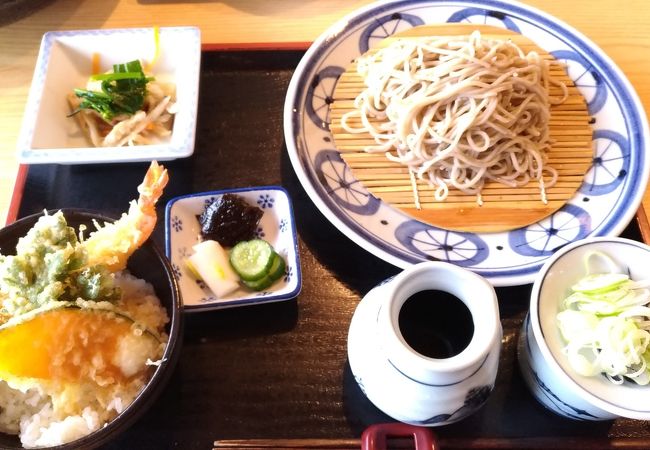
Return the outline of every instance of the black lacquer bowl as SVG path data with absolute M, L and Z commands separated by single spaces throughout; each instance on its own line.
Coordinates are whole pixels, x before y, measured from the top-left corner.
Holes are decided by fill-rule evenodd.
M 170 319 L 167 328 L 169 340 L 163 356 L 163 361 L 155 370 L 149 381 L 130 406 L 104 427 L 71 443 L 50 448 L 59 450 L 77 448 L 96 448 L 114 439 L 137 421 L 141 416 L 155 401 L 169 380 L 180 355 L 182 340 L 182 329 L 183 319 L 181 295 L 171 267 L 163 252 L 150 239 L 130 257 L 127 267 L 132 274 L 147 281 L 152 284 Z M 42 215 L 40 213 L 23 218 L 0 230 L 0 253 L 6 255 L 15 253 L 15 247 L 19 238 L 25 235 Z M 69 225 L 78 230 L 79 225 L 85 224 L 88 230 L 93 230 L 92 219 L 102 222 L 115 220 L 93 211 L 78 209 L 62 209 L 64 215 Z M 18 449 L 22 447 L 17 437 L 0 433 L 0 449 Z

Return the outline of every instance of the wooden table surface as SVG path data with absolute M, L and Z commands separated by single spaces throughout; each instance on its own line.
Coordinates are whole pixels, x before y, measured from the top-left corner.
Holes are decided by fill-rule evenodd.
M 5 222 L 9 209 L 18 167 L 15 156 L 15 147 L 41 38 L 44 33 L 53 30 L 150 26 L 194 25 L 201 27 L 203 43 L 259 43 L 266 44 L 310 42 L 336 20 L 371 1 L 367 0 L 226 0 L 219 1 L 185 0 L 43 0 L 0 0 L 0 224 Z M 571 25 L 591 39 L 607 53 L 627 76 L 636 90 L 646 110 L 650 112 L 650 3 L 646 0 L 525 0 L 529 4 L 539 8 Z M 644 199 L 645 210 L 650 210 L 650 193 L 646 192 Z

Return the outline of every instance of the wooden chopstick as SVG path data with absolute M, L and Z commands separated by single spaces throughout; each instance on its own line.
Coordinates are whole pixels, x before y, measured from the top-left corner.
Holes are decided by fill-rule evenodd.
M 235 450 L 244 449 L 294 449 L 298 448 L 311 449 L 360 449 L 360 439 L 250 439 L 246 440 L 215 440 L 213 450 L 231 449 Z
M 555 450 L 580 448 L 581 450 L 598 449 L 609 449 L 644 450 L 649 448 L 650 444 L 646 438 L 591 438 L 571 437 L 565 438 L 553 437 L 533 438 L 438 438 L 439 449 L 508 449 Z M 344 450 L 353 449 L 360 449 L 361 443 L 360 439 L 243 439 L 239 440 L 215 440 L 213 446 L 213 450 L 285 449 L 331 450 L 336 449 Z M 410 449 L 414 448 L 412 439 L 403 438 L 389 440 L 389 448 L 397 450 Z

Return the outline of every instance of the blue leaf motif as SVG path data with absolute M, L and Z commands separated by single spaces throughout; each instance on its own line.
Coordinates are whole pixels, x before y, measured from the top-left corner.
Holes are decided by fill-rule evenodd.
M 262 194 L 257 201 L 258 205 L 262 208 L 264 209 L 268 208 L 272 208 L 275 200 L 271 195 L 267 194 Z
M 425 421 L 421 423 L 428 424 L 434 424 L 444 422 L 448 420 L 451 416 L 451 414 L 440 414 L 438 415 L 430 418 Z
M 291 281 L 293 273 L 293 270 L 291 266 L 287 266 L 285 274 L 284 281 L 288 283 L 289 282 Z
M 472 413 L 486 402 L 491 392 L 492 392 L 493 386 L 486 386 L 488 385 L 471 388 L 466 394 L 463 405 L 450 414 L 446 413 L 440 414 L 419 422 L 420 424 L 427 425 L 437 424 L 449 421 L 452 417 L 456 420 L 467 416 Z
M 284 232 L 286 230 L 288 226 L 288 221 L 285 219 L 283 218 L 280 220 L 279 227 L 280 232 Z
M 172 264 L 172 270 L 175 276 L 179 279 L 182 277 L 182 273 L 180 268 L 177 264 L 173 263 Z
M 258 227 L 255 232 L 254 235 L 255 233 L 256 238 L 261 239 L 262 239 L 265 237 L 265 233 L 262 227 Z
M 173 229 L 177 232 L 178 232 L 182 231 L 183 227 L 183 223 L 181 219 L 178 216 L 174 215 L 171 221 L 171 225 Z

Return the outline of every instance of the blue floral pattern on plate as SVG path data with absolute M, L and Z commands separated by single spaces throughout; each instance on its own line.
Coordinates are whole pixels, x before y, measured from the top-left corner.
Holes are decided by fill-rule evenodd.
M 290 159 L 303 186 L 321 212 L 348 237 L 371 253 L 401 268 L 434 258 L 462 265 L 484 276 L 497 286 L 524 284 L 532 280 L 550 254 L 565 243 L 590 235 L 619 235 L 632 218 L 642 198 L 650 171 L 650 161 L 644 152 L 649 133 L 645 114 L 636 95 L 619 69 L 596 46 L 567 25 L 533 8 L 500 0 L 459 0 L 455 1 L 399 0 L 371 5 L 347 16 L 328 30 L 313 44 L 300 63 L 290 84 L 285 104 L 285 136 Z M 569 75 L 585 97 L 594 120 L 594 161 L 580 189 L 565 207 L 536 224 L 509 232 L 491 233 L 454 233 L 416 221 L 372 196 L 352 174 L 333 146 L 329 125 L 329 106 L 337 79 L 351 61 L 384 37 L 413 26 L 446 22 L 487 23 L 523 33 L 566 64 Z
M 166 234 L 165 239 L 166 254 L 170 259 L 182 293 L 185 309 L 189 311 L 200 311 L 285 300 L 296 297 L 301 289 L 301 273 L 297 242 L 297 237 L 292 207 L 288 194 L 283 188 L 271 186 L 252 188 L 238 189 L 192 194 L 174 198 L 168 202 L 165 215 Z M 255 235 L 268 241 L 285 260 L 286 266 L 285 276 L 268 289 L 261 292 L 254 292 L 243 287 L 222 299 L 217 299 L 203 282 L 194 278 L 183 262 L 192 252 L 192 246 L 198 242 L 200 228 L 197 216 L 211 203 L 217 200 L 225 193 L 233 193 L 242 197 L 250 204 L 260 207 L 264 212 Z
M 544 383 L 536 371 L 532 368 L 531 363 L 533 359 L 533 347 L 531 343 L 533 332 L 530 320 L 530 314 L 527 314 L 525 318 L 519 338 L 517 352 L 518 350 L 519 365 L 523 375 L 528 384 L 531 391 L 540 403 L 552 411 L 570 418 L 577 420 L 590 420 L 597 419 L 596 416 L 585 410 L 572 405 L 563 399 Z

